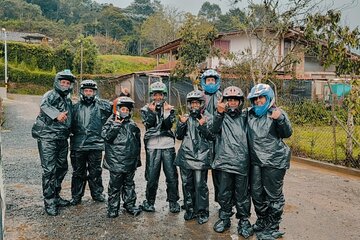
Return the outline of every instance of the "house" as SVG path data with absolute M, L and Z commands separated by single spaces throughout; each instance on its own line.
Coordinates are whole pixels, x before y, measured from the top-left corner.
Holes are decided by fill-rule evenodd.
M 52 38 L 49 37 L 43 34 L 37 33 L 16 32 L 15 32 L 7 31 L 6 34 L 6 40 L 9 41 L 19 42 L 34 43 L 47 43 L 52 41 Z M 4 33 L 1 33 L 0 36 L 0 41 L 4 41 L 5 38 Z
M 340 83 L 345 79 L 335 79 L 336 75 L 334 71 L 334 67 L 325 70 L 318 61 L 316 57 L 308 55 L 303 51 L 296 52 L 300 62 L 294 66 L 295 72 L 295 76 L 282 69 L 277 72 L 277 79 L 282 79 L 284 87 L 290 89 L 290 97 L 297 99 L 312 99 L 323 100 L 329 93 L 328 80 L 335 83 Z M 212 45 L 223 53 L 228 53 L 237 54 L 250 48 L 254 52 L 259 50 L 262 42 L 255 38 L 249 39 L 244 31 L 233 31 L 235 32 L 220 33 L 214 41 Z M 177 62 L 177 56 L 178 48 L 181 43 L 181 39 L 176 39 L 147 53 L 157 58 L 157 65 L 155 70 L 158 70 L 170 72 L 175 66 Z M 273 55 L 279 60 L 286 56 L 295 42 L 302 42 L 302 34 L 301 30 L 294 29 L 290 29 L 285 35 L 283 39 L 279 39 Z M 218 69 L 221 73 L 221 67 L 226 66 L 233 66 L 233 61 L 220 57 L 208 57 L 204 64 L 206 68 Z M 159 64 L 159 59 L 164 56 L 168 59 L 167 63 L 163 64 Z M 233 77 L 222 73 L 223 80 Z

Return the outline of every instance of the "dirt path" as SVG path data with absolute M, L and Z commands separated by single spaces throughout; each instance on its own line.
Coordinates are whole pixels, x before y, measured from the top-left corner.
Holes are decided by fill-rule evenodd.
M 219 235 L 211 229 L 217 218 L 218 205 L 213 202 L 213 192 L 211 179 L 209 180 L 210 194 L 210 219 L 208 223 L 200 226 L 195 221 L 185 222 L 183 218 L 183 212 L 176 214 L 169 213 L 165 199 L 166 194 L 163 173 L 158 193 L 155 213 L 142 213 L 137 219 L 123 212 L 117 219 L 106 219 L 106 205 L 93 202 L 87 190 L 82 205 L 63 209 L 58 217 L 48 217 L 43 210 L 41 187 L 41 168 L 35 140 L 31 138 L 30 130 L 38 111 L 40 96 L 10 95 L 8 100 L 4 101 L 6 109 L 6 122 L 2 133 L 3 147 L 2 145 L 7 206 L 5 224 L 5 239 L 239 239 L 236 232 L 237 220 L 233 218 L 231 230 Z M 325 239 L 360 239 L 360 177 L 353 177 L 328 171 L 302 164 L 293 163 L 285 178 L 285 191 L 286 203 L 284 216 L 281 227 L 286 233 L 284 239 Z M 144 166 L 136 172 L 136 186 L 139 205 L 144 198 L 145 188 Z M 70 188 L 71 166 L 64 181 L 62 195 L 66 198 L 70 198 Z M 107 190 L 108 183 L 108 171 L 103 171 L 104 185 Z M 146 158 L 142 152 L 142 162 Z

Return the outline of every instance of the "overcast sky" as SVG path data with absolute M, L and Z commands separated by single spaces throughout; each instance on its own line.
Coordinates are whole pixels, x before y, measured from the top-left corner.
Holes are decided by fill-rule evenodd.
M 328 8 L 340 8 L 342 11 L 342 23 L 349 26 L 353 28 L 360 25 L 360 0 L 323 0 L 323 6 L 326 6 Z M 182 11 L 189 12 L 197 14 L 202 5 L 206 0 L 161 0 L 162 4 L 166 6 L 174 7 Z M 111 3 L 117 7 L 124 8 L 128 6 L 134 0 L 96 0 L 97 2 L 102 3 Z M 227 12 L 231 7 L 230 0 L 207 0 L 209 2 L 218 4 L 221 8 L 223 13 Z M 247 7 L 247 0 L 243 0 L 237 5 L 241 8 Z M 263 2 L 260 0 L 254 0 L 254 2 Z M 284 0 L 280 0 L 280 2 L 289 2 Z

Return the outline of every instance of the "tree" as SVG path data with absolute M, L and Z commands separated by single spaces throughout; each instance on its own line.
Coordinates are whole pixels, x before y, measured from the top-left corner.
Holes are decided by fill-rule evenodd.
M 26 0 L 26 2 L 36 5 L 38 5 L 41 9 L 42 12 L 47 18 L 52 19 L 57 16 L 56 11 L 57 13 L 59 2 L 59 0 L 49 0 L 45 1 L 41 0 Z
M 219 18 L 221 14 L 221 8 L 216 4 L 211 4 L 210 2 L 206 1 L 201 7 L 198 13 L 198 17 L 202 17 L 211 22 L 214 22 L 219 19 Z
M 308 16 L 306 27 L 304 33 L 305 39 L 307 39 L 309 43 L 309 49 L 320 61 L 325 69 L 333 65 L 335 66 L 337 76 L 345 75 L 346 76 L 350 76 L 352 89 L 348 97 L 345 102 L 348 111 L 347 126 L 347 133 L 346 156 L 345 165 L 350 166 L 353 159 L 353 145 L 354 123 L 353 115 L 360 114 L 360 82 L 359 78 L 360 72 L 360 59 L 358 55 L 352 54 L 351 50 L 359 49 L 360 43 L 360 32 L 357 26 L 354 30 L 350 30 L 348 26 L 341 26 L 340 23 L 341 15 L 340 11 L 330 10 L 325 14 L 318 13 Z M 356 164 L 360 167 L 360 162 Z
M 147 46 L 151 48 L 155 48 L 175 39 L 176 39 L 176 34 L 179 28 L 179 22 L 183 14 L 174 9 L 167 8 L 157 12 L 145 20 L 141 27 L 141 32 L 142 46 L 143 50 Z
M 309 0 L 305 0 L 291 1 L 286 5 L 279 6 L 279 0 L 267 0 L 260 4 L 254 4 L 251 0 L 249 6 L 245 13 L 244 18 L 232 18 L 234 26 L 239 32 L 243 32 L 248 40 L 248 46 L 243 50 L 233 54 L 226 56 L 234 61 L 235 65 L 223 71 L 234 71 L 245 80 L 252 81 L 254 84 L 273 79 L 278 72 L 292 73 L 295 65 L 299 60 L 299 52 L 303 51 L 299 40 L 294 37 L 289 45 L 287 52 L 283 56 L 279 57 L 279 42 L 283 40 L 291 28 L 295 26 L 299 26 L 299 21 L 305 18 L 304 13 L 313 6 Z
M 159 7 L 159 3 L 157 0 L 154 4 L 149 0 L 134 0 L 125 10 L 129 17 L 130 17 L 134 20 L 136 24 L 140 24 L 144 21 L 155 12 L 155 7 Z
M 215 25 L 218 31 L 220 32 L 224 32 L 235 31 L 239 29 L 235 26 L 239 23 L 244 23 L 245 21 L 245 13 L 241 10 L 238 8 L 231 8 L 226 14 L 222 15 L 220 15 L 218 21 L 215 22 Z
M 74 48 L 69 41 L 65 40 L 64 40 L 61 45 L 58 46 L 55 50 L 55 51 L 54 55 L 56 60 L 55 59 L 54 65 L 55 63 L 55 68 L 57 72 L 62 70 L 64 69 L 68 69 L 72 70 L 73 69 L 74 53 Z
M 131 20 L 125 14 L 120 8 L 115 7 L 111 5 L 107 6 L 105 6 L 101 12 L 98 20 L 99 32 L 106 36 L 110 36 L 115 39 L 120 39 L 126 35 L 131 33 L 133 30 L 133 24 Z
M 96 60 L 98 55 L 98 51 L 96 45 L 93 40 L 92 36 L 86 37 L 80 36 L 80 37 L 76 39 L 73 43 L 76 49 L 75 51 L 74 64 L 74 68 L 78 74 L 79 73 L 81 72 L 81 61 L 82 59 L 83 73 L 91 74 L 94 72 Z M 83 51 L 81 54 L 81 50 Z M 81 56 L 82 54 L 82 58 L 81 60 Z
M 25 21 L 30 21 L 42 19 L 42 13 L 40 7 L 37 5 L 32 4 L 24 2 L 25 1 L 15 0 L 3 0 L 5 1 L 0 1 L 0 18 L 3 19 L 17 19 Z
M 208 22 L 197 18 L 191 14 L 187 14 L 184 25 L 180 28 L 180 37 L 182 41 L 179 47 L 178 52 L 178 62 L 174 71 L 172 74 L 176 77 L 180 78 L 190 74 L 191 77 L 194 84 L 197 84 L 197 79 L 196 79 L 199 75 L 200 70 L 198 65 L 204 62 L 208 56 L 213 54 L 211 46 L 213 42 L 217 35 L 217 32 L 214 26 Z

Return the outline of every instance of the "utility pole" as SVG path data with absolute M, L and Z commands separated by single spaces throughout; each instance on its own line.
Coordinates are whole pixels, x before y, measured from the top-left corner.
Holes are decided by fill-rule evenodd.
M 81 56 L 79 57 L 81 57 L 80 62 L 80 81 L 82 81 L 83 69 L 83 42 L 84 41 L 80 40 L 80 44 L 81 50 L 80 48 L 81 52 L 80 51 Z
M 5 85 L 6 91 L 7 93 L 8 83 L 8 77 L 7 70 L 8 66 L 6 65 L 8 65 L 7 54 L 7 36 L 6 29 L 4 28 L 2 28 L 2 30 L 4 33 L 4 50 L 5 54 L 4 52 L 5 57 L 4 62 L 5 60 L 4 66 L 5 64 L 5 72 L 4 70 L 5 76 Z

